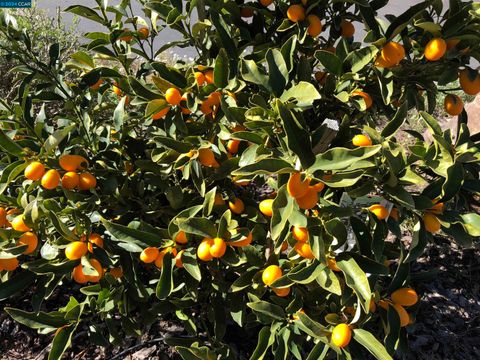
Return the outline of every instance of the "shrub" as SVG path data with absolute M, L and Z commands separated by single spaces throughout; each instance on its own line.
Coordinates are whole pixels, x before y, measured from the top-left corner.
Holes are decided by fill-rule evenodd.
M 184 359 L 292 358 L 357 357 L 365 349 L 381 360 L 407 351 L 405 327 L 410 324 L 419 297 L 411 285 L 410 267 L 439 230 L 469 248 L 480 234 L 480 218 L 469 205 L 480 189 L 478 143 L 469 135 L 465 110 L 458 117 L 459 129 L 455 140 L 449 131 L 443 132 L 431 112 L 460 72 L 460 84 L 469 95 L 480 91 L 480 76 L 468 64 L 479 57 L 480 4 L 453 0 L 447 10 L 438 2 L 420 2 L 402 14 L 377 21 L 376 14 L 385 2 L 283 2 L 143 1 L 144 18 L 134 14 L 128 0 L 115 7 L 99 0 L 96 8 L 73 5 L 66 10 L 105 26 L 105 31 L 89 33 L 83 50 L 72 54 L 67 62 L 61 61 L 61 46 L 51 43 L 48 62 L 39 61 L 31 47 L 28 33 L 18 28 L 9 12 L 2 12 L 0 32 L 7 38 L 13 60 L 32 64 L 15 69 L 23 78 L 14 101 L 2 102 L 0 145 L 2 152 L 1 196 L 1 299 L 13 297 L 29 288 L 35 289 L 31 309 L 5 308 L 16 321 L 54 335 L 50 359 L 60 358 L 80 324 L 85 324 L 93 342 L 119 344 L 124 336 L 137 336 L 158 317 L 169 314 L 182 322 L 189 337 L 167 339 Z M 173 67 L 155 58 L 173 46 L 194 47 L 198 54 L 193 64 L 178 61 Z M 48 313 L 42 304 L 59 286 L 71 295 L 68 304 Z M 431 144 L 405 122 L 414 110 L 433 136 Z M 181 39 L 156 49 L 154 39 L 161 36 L 163 25 L 180 33 Z M 255 346 L 234 346 L 241 327 L 245 337 L 255 335 Z M 42 105 L 60 101 L 62 109 L 55 117 L 46 116 Z M 406 147 L 397 141 L 402 125 L 416 140 Z M 26 231 L 37 236 L 38 246 L 31 253 L 31 242 L 17 240 Z M 364 26 L 367 30 L 363 41 L 352 36 Z M 408 247 L 401 241 L 406 232 L 413 237 Z M 379 126 L 380 116 L 389 121 Z

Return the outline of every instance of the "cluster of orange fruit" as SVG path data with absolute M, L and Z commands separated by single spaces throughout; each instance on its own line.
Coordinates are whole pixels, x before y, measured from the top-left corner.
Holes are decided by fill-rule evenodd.
M 122 35 L 117 39 L 128 43 L 132 41 L 135 35 L 136 36 L 140 39 L 143 40 L 147 39 L 150 35 L 150 31 L 149 28 L 145 27 L 140 27 L 136 32 L 136 33 L 131 30 L 132 29 L 124 28 L 122 31 Z
M 393 306 L 399 315 L 401 327 L 405 327 L 411 323 L 410 315 L 408 313 L 404 308 L 415 305 L 418 301 L 418 296 L 415 290 L 411 288 L 400 288 L 395 291 L 390 295 L 390 299 L 383 299 L 378 301 L 378 305 L 387 311 L 389 306 Z
M 31 162 L 25 169 L 24 174 L 27 179 L 34 181 L 40 180 L 42 187 L 49 190 L 53 190 L 61 183 L 62 187 L 67 190 L 72 190 L 76 188 L 80 190 L 89 190 L 95 188 L 97 182 L 95 176 L 88 172 L 84 171 L 88 166 L 87 160 L 83 157 L 79 155 L 71 155 L 67 154 L 60 157 L 59 162 L 60 166 L 65 172 L 62 178 L 60 172 L 55 169 L 46 170 L 45 165 L 40 162 L 36 161 Z M 78 171 L 83 171 L 80 175 Z
M 310 185 L 311 180 L 307 177 L 302 180 L 302 175 L 298 172 L 291 174 L 289 179 L 287 183 L 287 191 L 289 195 L 293 197 L 296 201 L 300 209 L 306 210 L 311 209 L 317 204 L 318 200 L 318 193 L 324 189 L 325 185 L 321 182 L 319 182 L 313 185 Z
M 163 266 L 163 262 L 164 258 L 167 253 L 171 253 L 175 258 L 175 263 L 178 268 L 183 268 L 182 256 L 184 251 L 182 249 L 179 253 L 175 247 L 168 247 L 161 249 L 154 247 L 147 247 L 142 251 L 140 255 L 140 259 L 142 262 L 147 264 L 154 263 L 157 268 L 161 269 Z M 185 234 L 182 230 L 176 237 L 176 242 L 181 244 L 186 243 L 186 238 Z
M 282 269 L 277 265 L 270 265 L 262 272 L 262 280 L 265 286 L 269 287 L 277 280 L 282 277 L 283 273 Z M 280 288 L 271 287 L 272 291 L 279 297 L 285 297 L 289 295 L 290 291 L 290 287 Z
M 307 228 L 297 226 L 293 226 L 291 231 L 293 238 L 298 242 L 294 246 L 294 250 L 303 258 L 310 259 L 314 259 L 314 255 L 313 255 L 311 247 L 308 241 L 309 239 L 309 232 Z

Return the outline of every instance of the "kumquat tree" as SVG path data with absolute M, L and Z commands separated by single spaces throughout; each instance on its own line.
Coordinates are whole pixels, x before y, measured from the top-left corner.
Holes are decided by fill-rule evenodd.
M 9 306 L 3 310 L 16 321 L 53 337 L 49 359 L 60 359 L 81 327 L 87 330 L 92 343 L 119 345 L 125 337 L 137 336 L 159 318 L 169 317 L 183 326 L 185 335 L 165 338 L 182 359 L 387 359 L 400 358 L 409 351 L 407 328 L 415 321 L 420 297 L 413 286 L 411 268 L 438 232 L 464 248 L 477 247 L 480 234 L 480 216 L 475 207 L 480 190 L 480 136 L 470 133 L 462 98 L 480 93 L 480 3 L 460 0 L 418 2 L 402 14 L 381 15 L 389 0 L 214 1 L 138 0 L 143 12 L 135 14 L 130 0 L 112 3 L 107 0 L 92 0 L 92 6 L 75 5 L 63 9 L 104 28 L 85 34 L 81 50 L 64 59 L 62 46 L 52 42 L 46 60 L 39 57 L 28 33 L 17 24 L 14 12 L 0 11 L 1 48 L 20 80 L 13 97 L 0 99 L 0 300 L 12 299 L 31 290 L 29 309 Z M 171 48 L 192 48 L 196 55 L 192 61 L 159 59 Z M 442 109 L 458 119 L 457 133 L 442 129 L 436 117 Z M 67 297 L 47 311 L 44 303 L 58 290 Z M 176 32 L 178 40 L 158 45 L 165 30 Z M 231 342 L 232 332 L 243 339 L 241 343 Z M 424 134 L 415 129 L 419 122 L 428 130 Z

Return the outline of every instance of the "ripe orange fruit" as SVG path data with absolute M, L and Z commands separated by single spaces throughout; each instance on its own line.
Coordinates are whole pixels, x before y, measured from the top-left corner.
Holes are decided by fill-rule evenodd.
M 476 72 L 466 69 L 460 71 L 459 76 L 460 85 L 463 90 L 466 94 L 473 95 L 475 95 L 480 92 L 480 75 Z
M 24 254 L 29 254 L 33 253 L 36 249 L 38 245 L 38 238 L 36 234 L 32 232 L 25 232 L 19 239 L 17 243 L 17 245 L 28 245 L 27 249 L 22 253 Z
M 460 42 L 460 39 L 456 38 L 451 38 L 453 39 L 448 39 L 446 42 L 447 47 L 447 51 L 451 50 L 452 49 L 457 46 Z
M 61 180 L 61 183 L 63 188 L 68 190 L 72 190 L 78 186 L 79 182 L 79 175 L 75 172 L 71 171 L 66 173 L 65 173 Z
M 141 252 L 140 256 L 140 260 L 145 263 L 151 263 L 155 261 L 159 254 L 159 249 L 155 247 L 147 247 Z
M 243 6 L 240 10 L 241 17 L 248 18 L 253 17 L 254 13 L 252 8 L 244 7 Z
M 282 269 L 279 266 L 275 265 L 270 265 L 263 271 L 262 275 L 262 279 L 263 283 L 267 286 L 269 286 L 272 284 L 283 275 Z
M 428 212 L 430 212 L 434 214 L 443 214 L 444 208 L 444 203 L 440 202 L 438 203 L 437 203 L 432 207 L 429 210 L 428 208 Z
M 141 39 L 147 39 L 149 37 L 150 33 L 150 32 L 149 28 L 145 27 L 141 27 L 143 28 L 138 29 L 139 37 Z
M 400 217 L 400 216 L 399 212 L 397 208 L 392 208 L 392 211 L 391 209 L 389 217 L 393 219 L 398 222 Z
M 205 82 L 205 75 L 201 72 L 194 72 L 194 76 L 197 84 L 198 86 L 202 86 Z
M 218 238 L 214 238 L 210 246 L 210 253 L 213 258 L 220 258 L 225 254 L 227 246 L 226 245 L 225 241 L 221 238 L 216 237 Z
M 273 214 L 273 204 L 274 200 L 272 199 L 265 199 L 259 203 L 259 209 L 262 214 L 268 217 L 271 217 Z
M 204 72 L 205 80 L 207 83 L 208 84 L 213 84 L 214 82 L 214 73 L 212 69 L 209 69 Z
M 91 233 L 88 240 L 88 251 L 91 253 L 93 253 L 93 244 L 100 248 L 103 248 L 104 244 L 103 238 L 98 234 L 96 233 Z
M 382 308 L 386 310 L 388 310 L 388 308 L 390 305 L 391 304 L 387 301 L 382 299 L 378 301 L 378 305 Z
M 163 266 L 163 260 L 166 254 L 171 252 L 174 258 L 177 256 L 177 252 L 176 248 L 172 247 L 168 247 L 160 251 L 156 259 L 155 260 L 155 264 L 157 268 L 161 269 Z
M 279 297 L 285 297 L 289 295 L 291 290 L 290 287 L 285 287 L 287 288 L 272 288 L 273 292 Z
M 353 91 L 351 94 L 352 97 L 358 96 L 363 98 L 365 102 L 366 105 L 366 109 L 368 109 L 372 106 L 373 102 L 373 101 L 370 95 L 369 94 L 362 91 L 360 91 L 356 90 L 358 91 Z
M 327 267 L 333 271 L 338 272 L 342 271 L 341 270 L 337 265 L 335 258 L 331 256 L 327 256 L 326 259 L 327 263 Z
M 0 259 L 0 271 L 4 271 L 2 270 L 9 271 L 13 271 L 19 266 L 19 262 L 17 258 L 10 258 L 6 259 Z
M 324 183 L 320 182 L 316 183 L 316 184 L 309 186 L 313 189 L 318 192 L 320 192 L 324 189 L 325 185 Z
M 56 188 L 59 185 L 60 181 L 60 175 L 58 171 L 54 169 L 50 169 L 52 170 L 48 170 L 42 177 L 41 180 L 41 184 L 45 189 L 52 190 Z
M 214 206 L 221 206 L 225 205 L 225 201 L 222 196 L 221 194 L 216 194 L 215 197 L 214 202 Z
M 92 259 L 94 258 L 90 259 L 89 258 L 90 265 L 97 271 L 98 275 L 85 275 L 87 281 L 94 282 L 99 282 L 99 281 L 103 275 L 103 268 L 99 261 L 96 259 Z
M 115 82 L 112 87 L 112 91 L 119 97 L 122 97 L 123 96 L 123 92 L 120 88 L 116 82 Z
M 166 90 L 165 94 L 165 98 L 168 103 L 172 105 L 179 105 L 182 99 L 182 95 L 180 91 L 176 88 L 170 88 Z
M 323 85 L 326 83 L 327 73 L 322 71 L 317 71 L 314 75 L 316 81 Z
M 287 183 L 287 191 L 289 195 L 295 198 L 299 198 L 303 196 L 308 192 L 310 180 L 307 177 L 306 179 L 302 181 L 301 176 L 301 174 L 297 172 L 290 175 L 289 179 Z
M 304 242 L 308 241 L 309 237 L 309 233 L 307 228 L 303 227 L 293 226 L 292 230 L 291 231 L 293 236 L 295 240 L 302 242 Z
M 213 239 L 208 238 L 204 238 L 197 248 L 197 256 L 200 260 L 205 261 L 209 261 L 213 259 L 213 257 L 210 252 L 211 245 L 213 244 Z
M 111 269 L 110 270 L 110 274 L 114 277 L 118 279 L 119 278 L 123 277 L 123 269 L 120 267 L 116 267 Z
M 302 257 L 308 259 L 314 259 L 314 256 L 312 252 L 311 247 L 307 242 L 297 242 L 294 247 L 295 251 Z
M 83 268 L 81 264 L 79 264 L 73 269 L 72 273 L 72 277 L 74 281 L 80 284 L 83 284 L 87 282 L 88 280 L 84 273 L 83 272 Z
M 305 10 L 302 5 L 298 4 L 296 4 L 290 6 L 287 11 L 287 16 L 289 20 L 296 23 L 297 22 L 305 20 Z
M 355 29 L 354 25 L 350 22 L 344 19 L 342 19 L 341 24 L 341 36 L 346 38 L 350 38 L 353 37 L 355 33 Z
M 387 42 L 383 47 L 378 58 L 377 59 L 376 66 L 388 68 L 398 65 L 405 56 L 405 51 L 404 47 L 400 44 L 396 42 Z
M 198 159 L 202 165 L 209 167 L 219 167 L 219 163 L 216 160 L 213 151 L 209 148 L 203 148 L 198 150 L 199 154 Z
M 40 180 L 45 173 L 45 167 L 42 163 L 35 161 L 34 161 L 27 166 L 24 172 L 24 174 L 27 179 L 35 181 Z
M 176 255 L 175 260 L 175 265 L 177 268 L 181 268 L 185 267 L 183 265 L 182 256 L 184 252 L 184 250 L 182 250 Z
M 152 115 L 152 119 L 155 120 L 160 120 L 160 119 L 165 117 L 169 111 L 170 109 L 170 107 L 167 107 L 163 109 Z
M 435 38 L 431 40 L 427 43 L 427 44 L 424 51 L 425 58 L 430 61 L 436 61 L 442 58 L 447 50 L 447 46 L 446 41 L 441 38 Z
M 267 7 L 272 4 L 273 0 L 260 0 L 260 3 L 265 7 Z
M 459 96 L 453 94 L 449 94 L 445 97 L 444 102 L 444 106 L 445 110 L 449 115 L 456 116 L 460 114 L 463 110 L 464 106 L 463 102 Z
M 176 243 L 182 244 L 186 244 L 188 240 L 187 241 L 186 233 L 182 230 L 178 232 L 175 238 Z
M 104 82 L 103 79 L 99 79 L 96 83 L 90 86 L 90 89 L 94 91 L 98 91 L 101 86 L 103 83 Z
M 5 208 L 4 207 L 0 207 L 0 228 L 3 227 L 5 227 L 7 223 L 7 213 Z
M 78 155 L 64 154 L 66 155 L 62 155 L 59 159 L 59 164 L 62 169 L 68 172 L 69 171 L 85 170 L 88 166 L 88 161 L 82 156 Z
M 67 259 L 71 260 L 75 260 L 79 259 L 85 255 L 86 255 L 87 251 L 88 251 L 87 246 L 87 244 L 81 241 L 74 241 L 67 245 L 65 249 L 65 255 Z
M 288 249 L 289 243 L 286 241 L 284 241 L 281 246 L 281 250 L 280 248 L 281 252 L 282 252 L 286 251 Z
M 250 245 L 253 239 L 253 236 L 251 232 L 249 232 L 247 236 L 238 241 L 230 242 L 228 244 L 234 247 L 242 247 Z M 232 234 L 236 234 L 237 232 L 237 230 L 235 229 L 231 231 Z
M 370 138 L 368 136 L 360 134 L 361 135 L 355 135 L 352 140 L 352 144 L 355 146 L 372 146 L 372 142 Z
M 334 345 L 340 348 L 343 348 L 348 345 L 351 339 L 351 332 L 352 334 L 350 327 L 346 324 L 339 324 L 334 327 L 334 328 L 332 332 L 332 336 L 331 338 L 333 345 Z
M 17 216 L 12 220 L 11 225 L 14 230 L 22 232 L 26 232 L 32 230 L 25 224 L 24 219 L 24 215 L 22 214 Z
M 376 216 L 378 220 L 383 220 L 387 218 L 389 214 L 388 210 L 383 206 L 379 204 L 374 204 L 369 207 L 368 210 Z
M 233 155 L 237 153 L 238 153 L 239 146 L 241 141 L 236 139 L 232 139 L 228 141 L 227 145 L 227 149 L 229 153 Z
M 311 209 L 317 204 L 318 200 L 318 193 L 313 187 L 309 187 L 307 193 L 303 196 L 295 199 L 300 209 L 306 210 Z
M 121 36 L 120 35 L 119 40 L 127 42 L 131 42 L 133 38 L 133 34 L 132 36 L 130 29 L 126 28 L 121 31 L 125 34 Z
M 309 23 L 309 25 L 307 29 L 308 34 L 313 37 L 316 37 L 322 32 L 323 26 L 320 19 L 315 15 L 312 14 L 307 16 L 307 20 Z
M 410 306 L 415 305 L 418 301 L 418 296 L 415 290 L 411 288 L 400 288 L 395 291 L 391 294 L 391 298 L 394 303 L 403 306 Z
M 243 202 L 240 198 L 237 198 L 233 201 L 235 202 L 229 201 L 229 207 L 232 212 L 236 214 L 241 214 L 244 212 L 245 208 L 245 206 Z
M 425 213 L 423 217 L 423 219 L 426 231 L 431 232 L 429 233 L 434 233 L 438 232 L 441 228 L 441 224 L 438 219 L 434 214 L 429 213 Z
M 408 325 L 410 321 L 410 318 L 408 313 L 407 312 L 401 305 L 393 303 L 392 305 L 397 312 L 399 316 L 400 320 L 400 323 L 401 327 L 404 327 Z
M 78 188 L 81 190 L 88 190 L 93 189 L 96 187 L 97 181 L 95 177 L 91 174 L 87 172 L 86 172 L 79 175 L 79 181 Z

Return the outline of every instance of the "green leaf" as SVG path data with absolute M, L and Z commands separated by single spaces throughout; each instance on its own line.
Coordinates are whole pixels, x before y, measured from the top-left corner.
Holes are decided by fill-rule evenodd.
M 363 69 L 367 65 L 371 63 L 379 51 L 377 47 L 372 45 L 365 47 L 361 48 L 350 53 L 346 58 L 344 62 L 350 65 L 352 73 L 357 73 Z
M 224 88 L 228 85 L 229 79 L 230 74 L 229 61 L 228 55 L 224 48 L 220 49 L 220 50 L 215 62 L 214 73 L 214 79 L 215 85 L 219 88 Z
M 264 359 L 264 357 L 269 347 L 273 344 L 274 340 L 274 337 L 271 331 L 270 327 L 266 326 L 259 331 L 257 345 L 251 357 L 250 356 L 250 360 L 260 360 Z
M 204 237 L 212 238 L 216 237 L 217 231 L 214 223 L 210 220 L 206 218 L 191 218 L 185 219 L 179 218 L 177 224 L 179 228 L 187 233 L 192 234 L 198 235 Z
M 411 23 L 414 18 L 422 12 L 429 6 L 432 4 L 433 0 L 429 1 L 425 1 L 418 4 L 412 6 L 406 11 L 402 14 L 395 17 L 395 20 L 391 23 L 386 31 L 385 36 L 388 40 L 392 39 Z
M 341 254 L 336 258 L 337 266 L 341 269 L 345 276 L 346 283 L 349 287 L 353 289 L 361 301 L 361 303 L 364 308 L 367 313 L 368 311 L 371 299 L 372 291 L 371 291 L 368 279 L 365 273 L 359 266 L 353 258 L 348 258 L 347 255 Z
M 291 196 L 289 196 L 286 190 L 286 184 L 278 190 L 278 193 L 273 203 L 272 208 L 273 212 L 271 222 L 271 235 L 273 240 L 277 240 L 282 233 L 293 211 L 294 207 L 294 202 Z
M 270 92 L 272 91 L 268 78 L 264 71 L 259 69 L 256 62 L 253 60 L 242 60 L 241 65 L 241 73 L 242 77 L 245 81 L 260 85 Z
M 23 291 L 32 284 L 33 284 L 36 278 L 35 274 L 29 271 L 23 271 L 6 280 L 8 281 L 0 283 L 0 301 L 7 299 L 12 296 Z
M 14 142 L 11 138 L 6 135 L 4 131 L 0 129 L 0 148 L 2 149 L 13 156 L 20 157 L 24 156 L 24 152 L 22 148 Z
M 55 228 L 60 234 L 62 236 L 66 239 L 70 241 L 78 241 L 79 239 L 60 219 L 54 211 L 49 211 L 48 213 L 53 224 Z
M 172 254 L 169 252 L 165 254 L 163 260 L 163 264 L 159 281 L 156 288 L 156 294 L 157 298 L 161 300 L 166 298 L 170 295 L 174 288 L 173 273 L 173 269 L 176 263 L 172 259 Z
M 298 324 L 301 329 L 309 335 L 315 338 L 319 339 L 325 339 L 326 337 L 329 333 L 326 328 L 319 323 L 310 318 L 309 316 L 303 313 L 300 312 L 296 315 L 298 315 L 300 322 Z
M 267 316 L 273 320 L 284 320 L 286 317 L 284 310 L 280 306 L 272 304 L 268 302 L 264 301 L 257 301 L 255 302 L 251 302 L 247 303 L 248 308 L 249 307 L 256 313 Z
M 310 172 L 320 171 L 340 170 L 349 168 L 352 170 L 356 169 L 362 166 L 367 167 L 370 163 L 361 162 L 360 160 L 368 159 L 378 153 L 381 149 L 381 145 L 373 145 L 375 146 L 363 147 L 359 147 L 354 149 L 340 148 L 340 147 L 331 149 L 322 154 L 317 155 L 315 163 L 309 168 Z M 373 162 L 370 166 L 376 166 Z
M 24 311 L 22 310 L 8 307 L 4 309 L 15 321 L 20 323 L 33 329 L 54 328 L 58 328 L 64 326 L 68 324 L 68 320 L 64 319 L 64 314 L 56 312 L 57 313 L 51 313 L 39 312 L 37 313 Z
M 318 91 L 313 84 L 303 81 L 302 81 L 287 90 L 281 95 L 280 100 L 285 103 L 291 99 L 295 99 L 297 107 L 308 107 L 312 106 L 314 101 L 322 98 Z
M 149 89 L 146 85 L 143 84 L 134 77 L 129 75 L 128 80 L 128 81 L 132 89 L 136 95 L 143 98 L 149 100 L 153 100 L 158 99 L 163 96 L 162 95 Z
M 381 133 L 382 137 L 386 137 L 387 138 L 395 134 L 398 129 L 403 125 L 407 117 L 408 110 L 408 106 L 407 102 L 404 102 L 397 111 L 391 121 L 389 121 Z
M 471 236 L 478 237 L 480 236 L 480 215 L 475 213 L 470 213 L 466 214 L 460 215 L 464 222 L 464 224 L 463 224 L 467 230 L 467 231 Z
M 161 79 L 165 80 L 177 87 L 182 89 L 187 86 L 187 81 L 181 72 L 176 69 L 171 67 L 167 67 L 164 63 L 156 62 L 152 62 L 152 66 L 158 73 Z
M 52 134 L 48 137 L 44 144 L 45 150 L 48 152 L 57 148 L 58 146 L 71 131 L 76 128 L 76 125 L 71 125 L 61 129 L 57 130 Z
M 293 171 L 293 169 L 290 163 L 284 160 L 271 158 L 269 159 L 264 159 L 260 160 L 253 164 L 244 166 L 234 171 L 233 171 L 232 175 L 237 176 L 243 176 L 261 174 L 267 174 L 278 173 L 276 174 L 285 173 L 289 173 Z
M 342 73 L 342 62 L 340 58 L 336 55 L 328 51 L 322 50 L 318 50 L 320 51 L 316 51 L 314 56 L 318 59 L 325 69 L 329 72 L 335 75 L 341 75 Z
M 101 221 L 108 232 L 113 236 L 113 240 L 125 243 L 130 243 L 136 245 L 137 251 L 141 251 L 143 248 L 151 246 L 158 247 L 162 245 L 163 241 L 161 237 L 157 234 L 152 233 L 132 228 L 119 224 L 114 223 L 107 220 L 101 217 Z
M 182 255 L 182 260 L 184 268 L 195 280 L 200 281 L 201 281 L 202 275 L 201 277 L 201 272 L 197 262 L 196 254 L 196 250 L 197 249 L 193 248 L 191 249 L 185 250 L 183 254 Z
M 78 5 L 74 5 L 65 9 L 64 12 L 69 12 L 80 16 L 96 22 L 104 25 L 104 21 L 102 17 L 96 12 L 92 9 L 86 6 Z
M 394 360 L 388 353 L 383 345 L 369 332 L 363 329 L 354 329 L 353 334 L 353 339 L 359 343 L 363 346 L 373 355 L 379 360 Z
M 58 332 L 56 332 L 55 336 L 52 342 L 52 346 L 49 355 L 48 360 L 61 360 L 62 356 L 68 347 L 70 347 L 73 334 L 77 327 L 78 323 L 76 323 L 71 325 L 60 328 Z
M 440 136 L 442 135 L 442 130 L 437 120 L 431 115 L 424 111 L 420 111 L 421 118 L 422 118 L 433 134 Z
M 273 92 L 276 96 L 280 96 L 284 92 L 288 79 L 289 74 L 285 60 L 281 52 L 277 49 L 269 49 L 266 54 L 266 60 L 268 64 L 269 71 L 269 75 L 268 82 Z
M 464 167 L 460 162 L 457 161 L 447 169 L 447 176 L 442 186 L 442 201 L 447 201 L 455 197 L 459 193 L 464 181 L 465 176 Z

